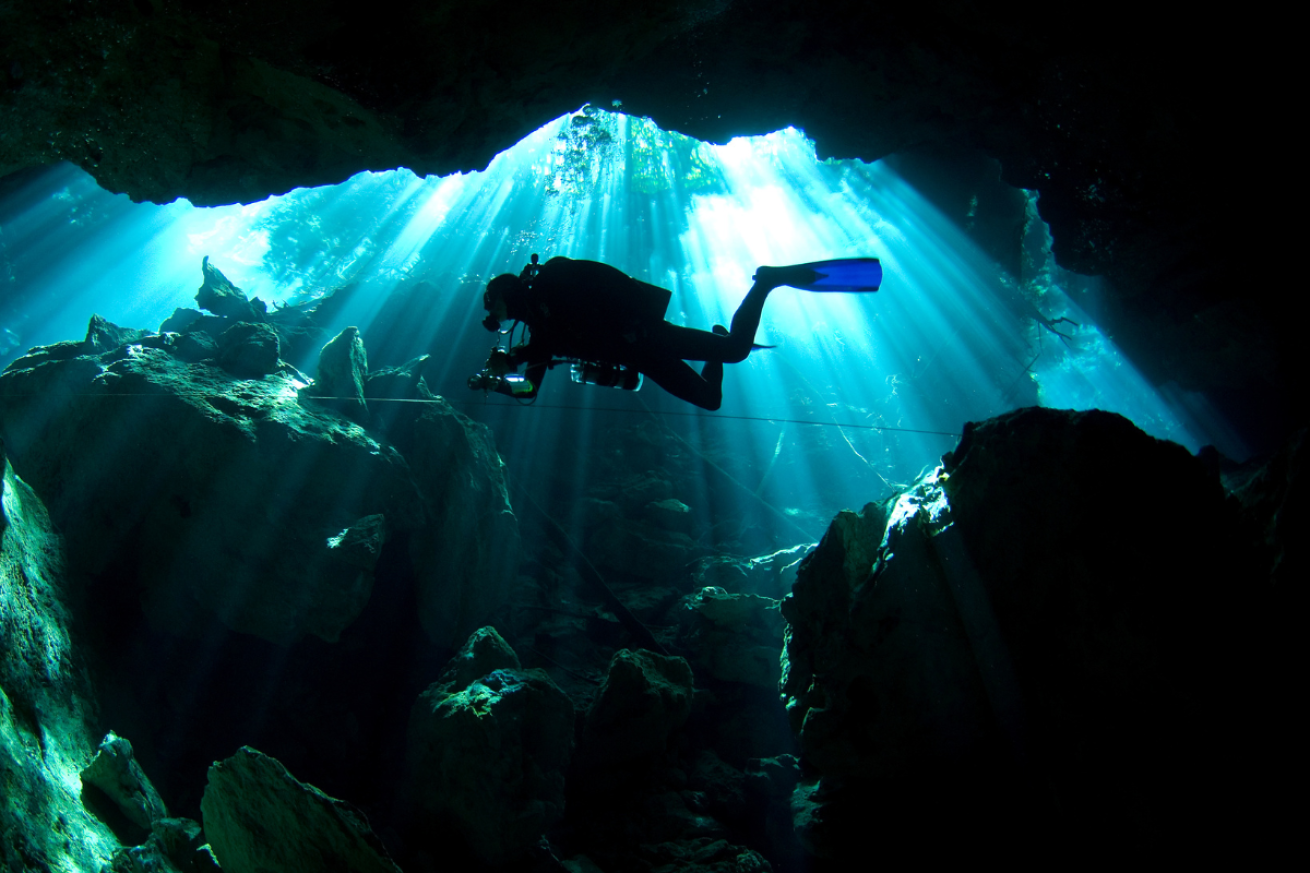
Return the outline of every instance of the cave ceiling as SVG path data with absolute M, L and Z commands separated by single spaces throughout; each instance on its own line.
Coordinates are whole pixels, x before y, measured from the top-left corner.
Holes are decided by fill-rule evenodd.
M 891 155 L 930 154 L 948 176 L 953 162 L 995 159 L 1005 184 L 1038 190 L 1060 264 L 1077 272 L 1107 276 L 1114 290 L 1096 316 L 1152 379 L 1212 393 L 1231 416 L 1263 418 L 1276 431 L 1302 419 L 1302 393 L 1276 297 L 1279 283 L 1244 258 L 1243 223 L 1252 221 L 1252 192 L 1227 180 L 1229 168 L 1253 163 L 1252 130 L 1259 129 L 1255 57 L 1238 24 L 1222 18 L 1149 16 L 1128 3 L 999 8 L 976 2 L 875 3 L 796 0 L 648 0 L 530 3 L 309 0 L 117 0 L 113 2 L 22 2 L 0 5 L 0 178 L 62 160 L 81 166 L 108 190 L 159 203 L 185 197 L 199 206 L 252 201 L 296 187 L 337 183 L 361 171 L 407 167 L 422 175 L 474 170 L 547 121 L 590 103 L 650 117 L 662 127 L 714 142 L 795 125 L 815 141 L 820 156 L 875 160 Z

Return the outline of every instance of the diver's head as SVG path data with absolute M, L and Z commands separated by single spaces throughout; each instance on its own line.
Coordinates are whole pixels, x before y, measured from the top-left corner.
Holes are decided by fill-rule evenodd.
M 503 274 L 492 279 L 488 284 L 483 297 L 484 307 L 489 313 L 482 323 L 486 329 L 493 332 L 499 329 L 500 323 L 508 319 L 511 300 L 516 300 L 522 289 L 520 279 L 512 274 Z

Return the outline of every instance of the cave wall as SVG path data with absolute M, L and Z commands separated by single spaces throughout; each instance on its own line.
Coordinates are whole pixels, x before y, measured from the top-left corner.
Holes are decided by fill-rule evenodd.
M 1057 260 L 1069 270 L 1107 276 L 1113 289 L 1095 316 L 1149 378 L 1208 393 L 1258 448 L 1272 448 L 1305 414 L 1303 383 L 1278 306 L 1284 283 L 1269 252 L 1278 230 L 1257 229 L 1265 195 L 1221 178 L 1218 171 L 1255 160 L 1272 90 L 1262 84 L 1277 37 L 1251 38 L 1261 22 L 1141 16 L 1126 3 L 1060 8 L 1059 16 L 966 2 L 902 4 L 784 0 L 636 0 L 619 8 L 581 0 L 550 5 L 404 1 L 369 4 L 367 15 L 346 0 L 204 3 L 194 0 L 123 0 L 98 3 L 13 4 L 0 9 L 0 176 L 65 159 L 85 168 L 107 189 L 160 203 L 184 196 L 198 205 L 253 201 L 294 187 L 336 183 L 361 170 L 404 166 L 424 175 L 477 169 L 543 122 L 591 102 L 650 117 L 663 127 L 715 142 L 795 124 L 816 141 L 819 155 L 877 160 L 900 152 L 930 157 L 940 175 L 995 185 L 973 170 L 982 154 L 998 162 L 1004 183 L 1040 191 L 1040 214 L 1051 226 Z

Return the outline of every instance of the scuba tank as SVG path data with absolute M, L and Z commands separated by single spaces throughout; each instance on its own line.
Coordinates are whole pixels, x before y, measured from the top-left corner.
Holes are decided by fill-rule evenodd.
M 571 378 L 573 382 L 581 384 L 590 384 L 630 391 L 639 390 L 643 383 L 643 375 L 637 370 L 609 364 L 589 362 L 575 362 L 571 369 Z

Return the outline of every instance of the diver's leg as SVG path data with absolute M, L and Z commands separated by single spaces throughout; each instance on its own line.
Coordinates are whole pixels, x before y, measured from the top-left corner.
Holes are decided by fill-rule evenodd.
M 723 371 L 723 363 L 706 363 L 705 369 L 709 378 L 697 373 L 693 368 L 682 360 L 671 357 L 663 357 L 644 361 L 637 367 L 644 375 L 672 395 L 701 408 L 713 411 L 720 408 L 722 400 L 721 390 Z
M 714 332 L 689 328 L 664 322 L 654 328 L 647 338 L 662 353 L 678 359 L 725 363 L 736 363 L 745 359 L 750 353 L 768 293 L 776 285 L 756 282 L 752 287 L 732 317 L 730 330 L 716 324 Z

